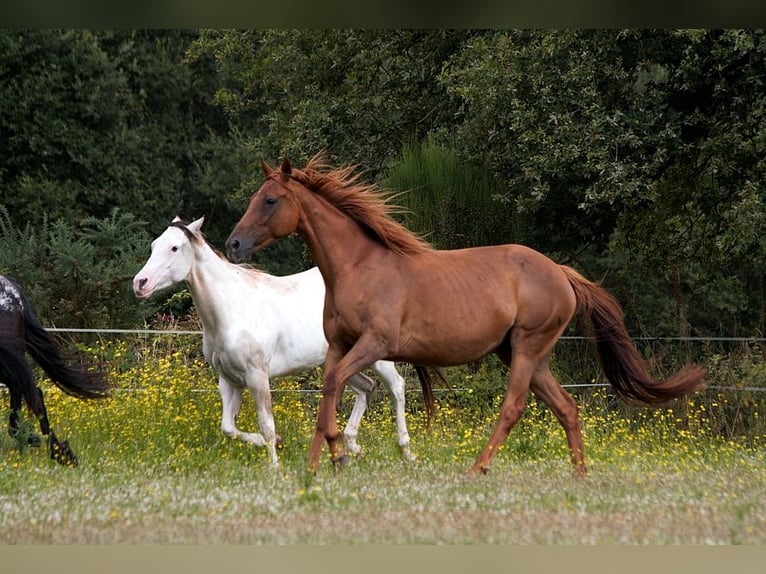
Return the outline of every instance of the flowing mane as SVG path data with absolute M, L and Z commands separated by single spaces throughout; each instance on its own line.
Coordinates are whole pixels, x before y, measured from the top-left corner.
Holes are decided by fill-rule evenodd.
M 324 155 L 320 153 L 314 156 L 303 169 L 292 168 L 291 177 L 306 187 L 324 198 L 351 218 L 389 249 L 400 255 L 411 255 L 425 252 L 433 249 L 428 242 L 393 219 L 392 214 L 402 212 L 404 209 L 389 202 L 393 196 L 384 194 L 376 184 L 360 182 L 360 174 L 355 173 L 356 165 L 345 165 L 334 169 L 327 165 L 324 159 Z

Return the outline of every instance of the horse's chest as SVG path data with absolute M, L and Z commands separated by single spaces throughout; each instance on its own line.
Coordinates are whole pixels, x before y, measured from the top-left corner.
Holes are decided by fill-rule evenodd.
M 228 337 L 212 337 L 206 335 L 203 341 L 203 354 L 210 365 L 218 372 L 233 376 L 239 376 L 246 370 L 247 364 L 256 361 L 263 361 L 262 345 L 254 345 L 250 337 L 242 336 L 236 338 Z

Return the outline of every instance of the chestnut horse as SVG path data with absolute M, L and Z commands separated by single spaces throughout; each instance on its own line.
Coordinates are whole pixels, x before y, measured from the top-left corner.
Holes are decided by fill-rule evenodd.
M 262 162 L 266 181 L 252 197 L 246 211 L 225 243 L 230 259 L 240 260 L 278 238 L 297 232 L 303 237 L 326 282 L 324 326 L 329 345 L 316 430 L 310 451 L 311 468 L 316 471 L 323 442 L 327 441 L 333 462 L 346 463 L 334 409 L 337 389 L 350 377 L 380 358 L 440 367 L 463 364 L 493 352 L 509 367 L 509 377 L 498 420 L 489 440 L 470 470 L 471 475 L 487 472 L 495 455 L 521 416 L 529 389 L 548 405 L 563 426 L 576 474 L 585 475 L 584 451 L 576 402 L 553 377 L 548 362 L 553 347 L 578 311 L 590 319 L 602 368 L 617 393 L 625 400 L 655 406 L 695 391 L 703 384 L 704 369 L 692 364 L 663 382 L 654 382 L 627 332 L 619 304 L 609 293 L 570 267 L 560 265 L 531 248 L 513 244 L 438 251 L 390 217 L 395 208 L 375 185 L 361 182 L 352 165 L 331 169 L 318 154 L 302 169 L 294 169 L 286 159 L 278 170 Z

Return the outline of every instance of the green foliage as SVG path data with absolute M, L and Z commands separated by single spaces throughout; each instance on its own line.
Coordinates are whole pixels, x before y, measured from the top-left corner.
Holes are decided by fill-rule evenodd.
M 115 209 L 109 217 L 102 219 L 87 217 L 75 226 L 60 219 L 51 223 L 46 217 L 35 226 L 28 223 L 24 228 L 16 228 L 12 223 L 5 207 L 0 206 L 0 271 L 17 279 L 32 302 L 39 318 L 45 325 L 81 328 L 136 326 L 142 316 L 132 292 L 132 278 L 138 269 L 150 240 L 145 231 L 145 224 L 132 215 Z
M 206 215 L 206 235 L 219 248 L 262 178 L 257 159 L 276 161 L 288 155 L 297 165 L 324 148 L 333 163 L 358 163 L 369 180 L 400 177 L 413 215 L 406 221 L 442 247 L 520 241 L 577 267 L 616 293 L 628 311 L 628 323 L 652 334 L 757 334 L 766 331 L 764 292 L 766 156 L 766 33 L 760 30 L 308 30 L 109 31 L 50 30 L 0 31 L 0 132 L 0 202 L 16 230 L 45 220 L 76 227 L 89 217 L 105 220 L 115 207 L 146 222 L 150 234 L 159 234 L 175 214 L 188 219 Z M 273 273 L 295 272 L 311 264 L 299 240 L 276 243 L 257 257 L 258 264 Z
M 273 162 L 287 155 L 298 164 L 325 148 L 335 161 L 360 163 L 375 173 L 395 157 L 403 143 L 412 138 L 419 139 L 451 118 L 454 111 L 445 106 L 445 91 L 434 81 L 443 63 L 473 33 L 466 31 L 383 30 L 274 30 L 204 31 L 190 49 L 190 59 L 212 54 L 224 81 L 215 98 L 233 119 L 249 126 L 250 149 Z
M 197 34 L 183 31 L 8 30 L 0 32 L 0 73 L 4 85 L 0 98 L 0 202 L 5 205 L 14 224 L 20 227 L 44 217 L 74 224 L 88 217 L 107 218 L 115 207 L 134 214 L 148 223 L 152 229 L 161 229 L 177 214 L 188 218 L 207 215 L 209 235 L 220 240 L 234 215 L 227 195 L 237 188 L 244 169 L 241 142 L 230 131 L 227 119 L 213 101 L 218 78 L 210 58 L 201 58 L 187 65 L 182 64 L 186 48 Z
M 764 111 L 766 107 L 766 35 L 761 31 L 638 31 L 584 30 L 580 31 L 503 31 L 476 38 L 447 63 L 439 81 L 460 104 L 461 116 L 451 132 L 455 139 L 451 145 L 471 160 L 484 163 L 507 185 L 506 198 L 530 220 L 531 244 L 545 251 L 592 252 L 592 257 L 603 257 L 605 273 L 627 254 L 638 290 L 647 274 L 664 278 L 676 306 L 676 333 L 763 332 L 764 239 L 756 230 L 764 225 Z M 634 300 L 643 315 L 652 311 Z
M 507 206 L 502 205 L 496 198 L 497 188 L 492 178 L 485 172 L 461 160 L 454 151 L 437 143 L 432 136 L 422 143 L 410 143 L 403 148 L 401 158 L 389 166 L 382 184 L 384 188 L 400 192 L 394 201 L 406 209 L 403 218 L 407 227 L 423 235 L 438 249 L 451 249 L 484 245 L 517 242 L 521 232 L 522 223 Z

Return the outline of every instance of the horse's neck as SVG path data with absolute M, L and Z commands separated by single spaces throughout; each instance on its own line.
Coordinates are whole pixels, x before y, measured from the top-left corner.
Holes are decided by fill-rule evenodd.
M 213 326 L 230 319 L 229 315 L 237 314 L 237 303 L 241 304 L 242 298 L 238 293 L 247 283 L 250 288 L 255 288 L 255 283 L 249 284 L 243 275 L 248 271 L 240 269 L 217 255 L 209 245 L 205 244 L 196 247 L 194 257 L 194 264 L 187 280 L 189 287 L 202 321 L 206 328 L 213 328 Z M 248 297 L 248 304 L 253 301 Z
M 343 274 L 344 270 L 367 256 L 370 243 L 374 243 L 358 224 L 324 199 L 313 193 L 306 191 L 298 195 L 304 214 L 298 232 L 303 238 L 327 285 L 332 287 L 335 278 Z

